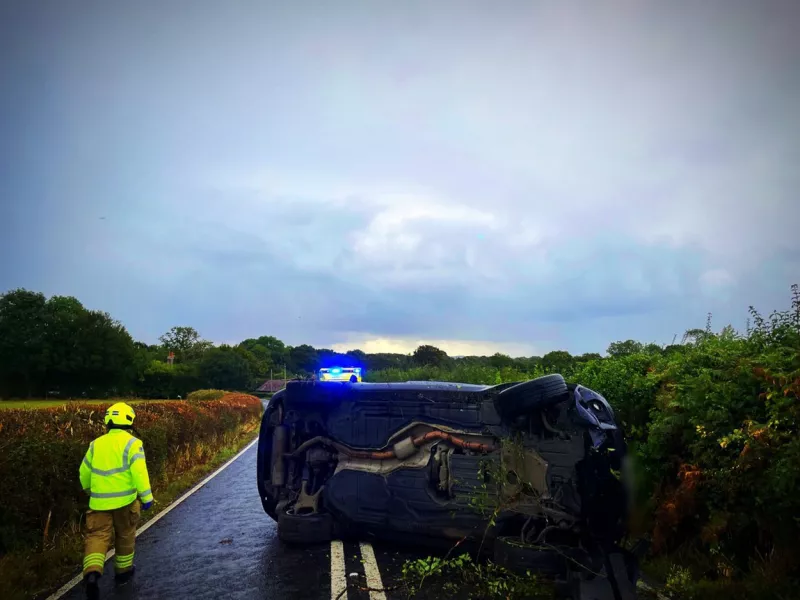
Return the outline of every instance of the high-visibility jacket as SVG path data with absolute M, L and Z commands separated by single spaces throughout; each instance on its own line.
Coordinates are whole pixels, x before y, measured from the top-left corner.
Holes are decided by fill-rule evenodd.
M 113 510 L 132 503 L 137 497 L 144 503 L 153 501 L 142 442 L 124 429 L 111 429 L 108 433 L 91 442 L 79 470 L 81 486 L 91 496 L 89 505 L 92 510 Z

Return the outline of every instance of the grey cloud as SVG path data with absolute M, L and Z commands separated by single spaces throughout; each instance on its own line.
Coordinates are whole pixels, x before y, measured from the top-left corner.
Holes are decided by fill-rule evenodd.
M 795 35 L 800 16 L 796 2 L 612 3 L 579 6 L 562 3 L 496 2 L 441 2 L 431 3 L 225 3 L 92 5 L 54 3 L 45 10 L 27 2 L 14 5 L 0 22 L 0 73 L 11 91 L 0 99 L 0 187 L 2 256 L 18 256 L 0 265 L 0 288 L 25 285 L 51 293 L 71 293 L 125 321 L 137 336 L 151 340 L 174 323 L 190 323 L 213 339 L 228 340 L 264 333 L 328 346 L 358 332 L 379 336 L 481 340 L 595 351 L 620 336 L 665 341 L 713 311 L 723 320 L 742 320 L 750 302 L 770 309 L 785 305 L 788 287 L 800 272 L 797 235 L 800 144 L 800 46 Z

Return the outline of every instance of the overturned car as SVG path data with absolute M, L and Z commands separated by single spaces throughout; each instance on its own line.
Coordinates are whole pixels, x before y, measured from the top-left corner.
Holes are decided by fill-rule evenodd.
M 570 588 L 569 594 L 576 598 L 605 597 L 597 582 L 610 589 L 608 598 L 632 598 L 638 573 L 635 559 L 618 545 L 626 533 L 628 495 L 619 475 L 625 461 L 625 443 L 609 403 L 599 394 L 580 385 L 567 384 L 561 375 L 554 374 L 519 383 L 490 386 L 436 382 L 360 383 L 292 381 L 272 397 L 263 416 L 258 447 L 258 487 L 264 510 L 277 521 L 279 537 L 288 543 L 312 543 L 353 536 L 387 538 L 419 544 L 447 541 L 473 541 L 483 549 L 490 549 L 496 562 L 513 570 L 551 574 Z

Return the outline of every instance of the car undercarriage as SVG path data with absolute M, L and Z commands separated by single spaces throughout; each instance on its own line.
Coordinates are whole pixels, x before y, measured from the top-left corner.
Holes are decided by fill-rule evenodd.
M 627 491 L 620 478 L 626 446 L 610 405 L 601 395 L 580 385 L 567 384 L 561 375 L 550 375 L 524 382 L 491 386 L 433 382 L 365 383 L 293 381 L 271 398 L 262 420 L 258 453 L 258 488 L 265 511 L 278 522 L 278 534 L 285 542 L 306 544 L 348 537 L 375 537 L 423 544 L 474 542 L 493 551 L 493 560 L 514 571 L 534 570 L 557 578 L 573 598 L 635 598 L 636 560 L 618 545 L 626 533 Z

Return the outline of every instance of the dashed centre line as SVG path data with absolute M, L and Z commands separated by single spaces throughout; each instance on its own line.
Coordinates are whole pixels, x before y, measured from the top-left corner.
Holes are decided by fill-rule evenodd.
M 382 580 L 372 545 L 369 543 L 361 543 L 360 546 L 364 567 L 367 584 L 370 590 L 369 595 L 371 600 L 387 600 L 384 590 Z
M 331 545 L 330 557 L 331 563 L 330 569 L 331 575 L 331 600 L 348 600 L 348 583 L 345 560 L 345 550 L 343 542 L 339 540 L 332 540 Z M 384 591 L 382 579 L 372 544 L 363 541 L 359 545 L 366 582 L 369 592 L 369 600 L 388 600 Z
M 338 540 L 332 540 L 331 545 L 330 559 L 331 563 L 330 569 L 331 575 L 331 600 L 347 600 L 347 582 L 345 568 L 345 559 L 343 543 Z

